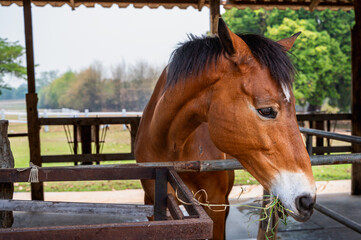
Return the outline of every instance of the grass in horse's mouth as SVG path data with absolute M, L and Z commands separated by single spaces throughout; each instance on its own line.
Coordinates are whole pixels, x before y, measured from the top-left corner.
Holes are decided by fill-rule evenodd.
M 287 222 L 288 212 L 293 212 L 290 210 L 285 208 L 280 201 L 276 195 L 276 197 L 272 195 L 264 195 L 263 201 L 269 201 L 269 203 L 264 207 L 260 207 L 261 211 L 261 215 L 262 217 L 257 221 L 262 221 L 266 220 L 267 221 L 267 225 L 266 232 L 272 231 L 271 232 L 273 236 L 275 235 L 274 230 L 278 225 L 280 221 L 285 225 L 287 225 Z M 274 226 L 275 227 L 271 227 L 271 219 L 273 214 L 277 214 L 278 218 Z M 266 239 L 269 239 L 267 235 L 266 233 Z M 263 200 L 258 200 L 261 201 Z
M 193 199 L 197 204 L 216 212 L 225 211 L 228 207 L 233 206 L 251 208 L 257 210 L 255 214 L 259 214 L 259 209 L 261 212 L 261 218 L 253 222 L 267 221 L 267 224 L 265 236 L 267 240 L 274 239 L 275 233 L 274 231 L 280 221 L 285 225 L 287 225 L 288 212 L 293 213 L 291 210 L 285 208 L 277 196 L 269 195 L 264 195 L 263 200 L 256 200 L 261 206 L 248 205 L 236 204 L 213 204 L 208 201 L 208 194 L 204 189 L 200 189 L 200 190 L 193 194 Z M 185 205 L 191 205 L 192 203 L 185 202 L 179 198 L 176 190 L 175 194 L 178 201 Z M 277 214 L 278 216 L 277 220 L 273 227 L 271 226 L 272 218 L 273 214 Z M 262 201 L 268 202 L 269 203 L 262 207 Z M 269 232 L 271 232 L 271 236 L 268 236 Z M 204 201 L 201 200 L 203 196 Z

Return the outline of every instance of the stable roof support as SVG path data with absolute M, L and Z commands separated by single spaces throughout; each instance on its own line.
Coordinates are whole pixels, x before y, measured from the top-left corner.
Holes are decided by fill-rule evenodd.
M 361 94 L 360 96 L 361 88 L 361 1 L 354 1 L 355 19 L 356 24 L 352 30 L 352 135 L 361 136 Z M 361 195 L 361 163 L 353 163 L 352 166 L 352 174 L 351 195 Z M 353 152 L 361 152 L 361 145 L 353 144 Z
M 32 25 L 31 4 L 31 0 L 23 0 L 24 20 L 26 51 L 27 69 L 28 91 L 26 95 L 27 115 L 28 137 L 30 152 L 30 162 L 38 166 L 42 165 L 40 154 L 40 128 L 38 116 L 37 106 L 38 98 L 36 93 L 35 80 L 34 59 Z M 44 200 L 43 187 L 43 183 L 31 183 L 31 192 L 32 200 Z
M 220 15 L 220 0 L 210 0 L 210 29 L 211 35 L 217 34 L 218 32 L 218 23 Z

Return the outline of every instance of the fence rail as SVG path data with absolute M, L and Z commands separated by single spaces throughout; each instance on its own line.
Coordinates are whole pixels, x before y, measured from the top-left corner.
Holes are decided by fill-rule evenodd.
M 173 167 L 178 172 L 203 172 L 214 171 L 235 170 L 244 169 L 240 162 L 236 159 L 228 159 L 226 160 L 209 160 L 189 161 L 167 162 L 138 163 L 139 166 L 150 167 Z M 324 165 L 337 164 L 342 164 L 361 163 L 361 153 L 357 153 L 353 154 L 349 154 L 329 155 L 322 155 L 310 156 L 312 166 Z
M 356 136 L 352 136 L 341 134 L 324 131 L 315 129 L 312 129 L 300 127 L 300 132 L 305 134 L 310 135 L 321 137 L 338 140 L 347 142 L 361 144 L 361 137 Z

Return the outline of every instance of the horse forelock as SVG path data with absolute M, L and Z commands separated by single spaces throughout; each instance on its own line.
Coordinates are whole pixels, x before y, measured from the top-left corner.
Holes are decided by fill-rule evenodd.
M 284 93 L 287 100 L 289 100 L 289 91 L 288 86 L 292 86 L 292 85 L 296 71 L 286 51 L 283 46 L 276 42 L 268 38 L 255 34 L 239 34 L 238 36 L 247 44 L 251 51 L 254 57 L 259 61 L 261 65 L 265 66 L 268 68 L 273 79 L 278 82 L 282 89 Z
M 178 48 L 174 50 L 170 57 L 165 90 L 175 85 L 177 82 L 182 81 L 186 82 L 188 78 L 196 76 L 209 68 L 212 64 L 217 65 L 217 61 L 220 55 L 224 52 L 218 37 L 212 37 L 206 36 L 198 37 L 193 35 L 189 35 L 189 40 L 183 43 L 180 43 Z M 292 86 L 295 73 L 295 70 L 284 48 L 276 42 L 270 39 L 254 34 L 239 34 L 238 36 L 248 45 L 253 55 L 261 65 L 268 68 L 273 79 L 278 82 L 283 91 L 288 102 L 290 97 L 289 86 Z

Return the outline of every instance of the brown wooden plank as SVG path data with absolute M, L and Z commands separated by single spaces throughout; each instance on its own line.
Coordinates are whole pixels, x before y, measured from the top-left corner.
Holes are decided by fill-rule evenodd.
M 18 200 L 0 199 L 0 210 L 15 211 L 38 212 L 65 213 L 78 214 L 104 214 L 136 216 L 149 217 L 153 215 L 153 206 L 149 205 L 125 204 L 96 203 L 63 202 L 36 201 L 36 200 L 28 201 L 30 200 Z
M 351 120 L 352 116 L 351 114 L 347 113 L 329 114 L 316 113 L 312 114 L 311 113 L 308 113 L 304 114 L 296 114 L 298 122 L 299 121 L 316 121 L 335 120 Z
M 103 161 L 107 161 L 128 160 L 134 160 L 134 154 L 130 153 L 116 153 L 114 154 L 108 153 L 106 154 L 88 154 L 66 155 L 49 155 L 41 156 L 43 164 L 44 163 L 66 162 L 86 162 Z
M 207 218 L 180 220 L 157 221 L 145 222 L 120 223 L 108 224 L 87 225 L 65 226 L 44 227 L 34 228 L 16 228 L 9 230 L 0 230 L 0 239 L 12 240 L 16 240 L 20 239 L 25 240 L 31 239 L 44 240 L 57 240 L 96 239 L 102 240 L 107 239 L 152 239 L 156 240 L 161 239 L 212 239 L 213 223 L 207 216 Z
M 81 166 L 59 167 L 43 167 L 38 169 L 38 173 L 39 181 L 43 182 L 46 181 L 76 181 L 99 180 L 111 180 L 134 179 L 155 179 L 155 171 L 153 168 L 145 167 L 140 167 L 135 164 L 124 164 L 120 165 L 99 165 Z M 19 172 L 18 169 L 0 169 L 0 182 L 27 182 L 29 177 L 30 171 L 29 169 L 24 171 Z
M 114 124 L 128 124 L 135 123 L 140 121 L 140 117 L 100 117 L 102 118 L 96 117 L 78 117 L 76 118 L 40 118 L 39 121 L 40 125 L 93 125 Z
M 352 135 L 361 136 L 361 94 L 360 96 L 361 88 L 361 47 L 360 43 L 361 37 L 361 1 L 354 1 L 355 17 L 355 24 L 352 30 L 352 94 Z M 356 195 L 361 195 L 361 164 L 352 164 L 352 173 L 351 194 Z M 353 144 L 353 152 L 361 152 L 361 146 L 359 145 Z

